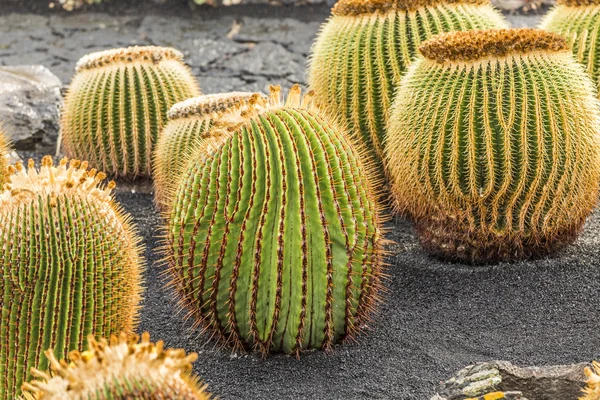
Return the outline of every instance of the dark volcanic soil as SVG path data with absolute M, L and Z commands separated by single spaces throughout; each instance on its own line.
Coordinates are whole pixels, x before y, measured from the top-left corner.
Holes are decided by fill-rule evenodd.
M 301 359 L 278 355 L 263 359 L 256 355 L 232 354 L 229 350 L 216 348 L 214 343 L 190 328 L 177 313 L 172 294 L 164 289 L 156 248 L 161 221 L 153 206 L 151 193 L 143 186 L 134 193 L 121 184 L 118 199 L 133 216 L 144 239 L 148 267 L 145 277 L 147 287 L 139 332 L 148 331 L 155 340 L 164 339 L 167 345 L 200 353 L 194 368 L 210 386 L 210 390 L 223 399 L 406 399 L 427 400 L 433 395 L 439 382 L 470 363 L 494 359 L 505 359 L 521 365 L 567 363 L 587 361 L 600 356 L 598 297 L 600 290 L 600 213 L 595 216 L 581 239 L 560 256 L 535 262 L 481 267 L 442 263 L 422 253 L 409 225 L 401 220 L 389 222 L 389 238 L 398 244 L 391 247 L 387 303 L 368 334 L 361 337 L 359 343 L 336 347 L 333 356 L 317 352 L 303 354 Z M 192 13 L 184 7 L 170 9 L 149 7 L 143 15 L 114 4 L 93 13 L 53 13 L 37 9 L 41 14 L 10 14 L 23 8 L 12 0 L 0 0 L 4 8 L 0 8 L 0 64 L 43 63 L 67 83 L 78 58 L 88 52 L 109 47 L 146 43 L 175 46 L 182 49 L 206 93 L 230 90 L 263 90 L 268 83 L 283 83 L 284 87 L 304 79 L 305 60 L 315 33 L 327 14 L 325 7 L 299 8 L 273 8 L 260 6 L 213 10 L 199 9 Z M 540 16 L 510 16 L 515 26 L 534 25 Z

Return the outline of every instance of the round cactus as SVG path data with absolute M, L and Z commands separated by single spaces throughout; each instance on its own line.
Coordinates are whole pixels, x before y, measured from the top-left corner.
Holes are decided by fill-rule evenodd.
M 311 55 L 309 79 L 311 88 L 316 91 L 319 102 L 328 106 L 346 123 L 350 131 L 360 132 L 364 146 L 370 149 L 373 159 L 379 160 L 383 153 L 383 144 L 390 107 L 395 89 L 406 69 L 416 55 L 419 44 L 435 34 L 446 31 L 508 27 L 505 20 L 491 5 L 488 0 L 340 0 L 333 9 L 332 16 L 322 28 Z
M 137 337 L 129 338 L 123 333 L 119 337 L 113 336 L 109 343 L 105 338 L 98 342 L 91 335 L 88 339 L 88 351 L 83 352 L 73 351 L 69 354 L 69 364 L 65 361 L 59 362 L 51 350 L 46 351 L 52 373 L 33 370 L 33 375 L 38 379 L 23 385 L 24 393 L 24 400 L 109 400 L 132 399 L 163 400 L 209 400 L 210 396 L 197 378 L 191 375 L 192 364 L 197 358 L 197 354 L 193 353 L 186 355 L 184 350 L 174 349 L 164 350 L 162 340 L 155 344 L 151 343 L 149 333 L 144 333 L 140 344 Z
M 52 347 L 57 357 L 64 357 L 71 350 L 80 348 L 87 334 L 107 336 L 115 333 L 132 331 L 136 325 L 141 289 L 140 280 L 142 264 L 138 238 L 127 217 L 114 202 L 111 194 L 114 184 L 102 185 L 105 174 L 87 170 L 87 163 L 61 161 L 59 166 L 53 166 L 51 157 L 46 156 L 38 172 L 31 160 L 27 169 L 19 163 L 9 169 L 10 175 L 4 191 L 0 194 L 0 335 L 3 339 L 0 345 L 0 399 L 16 398 L 22 383 L 30 378 L 29 369 L 33 367 L 45 369 L 49 360 L 42 354 L 42 350 Z
M 422 244 L 432 252 L 445 258 L 481 262 L 500 260 L 515 260 L 545 255 L 561 248 L 575 239 L 596 203 L 600 176 L 599 108 L 591 81 L 569 51 L 566 42 L 558 35 L 535 29 L 511 29 L 445 33 L 421 44 L 420 50 L 424 57 L 411 66 L 401 84 L 391 113 L 389 134 L 386 147 L 393 192 L 398 209 L 414 217 Z
M 600 60 L 596 57 L 600 50 L 600 44 L 596 38 L 599 32 L 600 16 L 600 2 L 593 0 L 558 0 L 557 5 L 552 8 L 544 18 L 540 26 L 541 28 L 564 36 L 569 44 L 576 58 L 584 65 L 585 69 L 590 75 L 597 88 L 600 88 L 600 70 L 599 66 Z
M 183 62 L 181 53 L 173 49 L 149 46 L 110 50 L 91 54 L 84 57 L 77 64 L 77 72 L 66 96 L 61 119 L 61 132 L 66 155 L 88 160 L 92 166 L 113 175 L 131 178 L 151 176 L 151 157 L 158 134 L 166 122 L 169 109 L 174 104 L 200 94 L 198 84 L 188 68 Z
M 382 238 L 377 206 L 372 195 L 370 175 L 346 136 L 325 116 L 312 106 L 312 93 L 302 98 L 299 86 L 293 86 L 284 105 L 280 100 L 280 87 L 272 87 L 268 104 L 245 114 L 246 122 L 205 162 L 191 162 L 184 174 L 174 200 L 167 235 L 171 276 L 184 306 L 204 328 L 214 330 L 224 342 L 238 349 L 251 348 L 266 353 L 273 351 L 298 354 L 302 349 L 315 348 L 330 350 L 332 345 L 360 331 L 377 302 L 381 278 Z
M 155 150 L 153 165 L 153 172 L 156 204 L 162 209 L 168 209 L 169 199 L 176 188 L 178 180 L 190 158 L 194 156 L 197 147 L 214 146 L 218 147 L 229 135 L 228 131 L 232 130 L 242 120 L 241 115 L 246 112 L 249 106 L 257 107 L 259 102 L 264 104 L 264 99 L 257 93 L 232 92 L 220 94 L 199 96 L 174 105 L 169 112 L 169 121 L 160 135 Z
M 0 131 L 0 191 L 2 191 L 7 179 L 7 166 L 8 146 L 8 142 L 4 135 L 2 131 Z

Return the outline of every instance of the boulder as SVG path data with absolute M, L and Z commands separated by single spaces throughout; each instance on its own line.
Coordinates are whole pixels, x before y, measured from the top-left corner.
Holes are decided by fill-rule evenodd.
M 537 400 L 578 399 L 582 394 L 586 379 L 584 368 L 590 364 L 585 363 L 565 365 L 520 368 L 506 361 L 492 361 L 466 367 L 441 385 L 440 392 L 430 400 L 458 400 L 488 398 L 512 400 Z
M 32 150 L 50 153 L 54 152 L 59 131 L 60 109 L 62 98 L 61 93 L 62 83 L 53 73 L 43 66 L 39 65 L 25 65 L 21 66 L 10 66 L 0 67 L 0 121 L 2 121 L 2 128 L 12 142 L 13 147 L 19 150 Z

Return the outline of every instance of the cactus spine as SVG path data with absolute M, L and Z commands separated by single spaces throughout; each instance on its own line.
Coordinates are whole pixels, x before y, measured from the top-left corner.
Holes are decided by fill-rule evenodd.
M 351 132 L 360 132 L 364 145 L 371 149 L 373 158 L 377 160 L 382 157 L 387 120 L 395 89 L 406 69 L 416 55 L 419 44 L 437 33 L 448 31 L 508 27 L 501 14 L 495 10 L 487 0 L 340 0 L 333 9 L 331 18 L 325 23 L 314 45 L 310 62 L 309 80 L 311 88 L 316 91 L 319 102 L 330 107 L 347 125 Z
M 4 135 L 2 131 L 0 131 L 0 192 L 2 191 L 7 179 L 7 166 L 8 146 L 8 142 Z
M 43 159 L 41 168 L 37 171 L 32 160 L 26 169 L 19 163 L 10 168 L 9 181 L 0 196 L 0 334 L 3 339 L 0 343 L 0 399 L 16 398 L 23 382 L 31 378 L 28 370 L 32 367 L 46 369 L 49 360 L 42 354 L 42 350 L 52 347 L 57 357 L 65 357 L 70 350 L 80 348 L 87 334 L 109 335 L 123 331 L 131 332 L 136 324 L 141 290 L 140 279 L 142 264 L 138 237 L 130 224 L 130 220 L 113 201 L 111 192 L 115 184 L 102 185 L 105 174 L 87 170 L 87 163 L 61 161 L 59 166 L 54 166 L 49 155 Z
M 24 400 L 115 400 L 126 399 L 209 400 L 210 396 L 197 378 L 191 375 L 192 364 L 197 358 L 196 352 L 186 355 L 184 349 L 164 349 L 162 340 L 155 344 L 151 343 L 149 333 L 144 333 L 139 344 L 137 336 L 130 339 L 123 333 L 119 337 L 113 336 L 109 343 L 105 338 L 98 342 L 92 335 L 88 337 L 88 351 L 83 352 L 73 351 L 69 354 L 69 364 L 65 361 L 59 362 L 51 350 L 45 351 L 50 362 L 52 373 L 34 370 L 33 375 L 38 379 L 23 385 L 24 393 Z
M 169 112 L 169 120 L 159 138 L 154 155 L 153 172 L 156 204 L 162 209 L 168 209 L 170 195 L 176 190 L 178 181 L 189 159 L 197 155 L 195 150 L 200 147 L 211 152 L 206 146 L 217 148 L 229 135 L 228 131 L 233 129 L 240 122 L 242 113 L 246 112 L 250 105 L 256 106 L 259 101 L 264 102 L 259 94 L 236 92 L 221 94 L 199 96 L 174 105 Z
M 225 343 L 237 348 L 253 348 L 262 352 L 279 351 L 298 354 L 302 349 L 315 348 L 330 350 L 332 345 L 360 331 L 377 302 L 381 276 L 381 253 L 382 239 L 377 206 L 372 195 L 370 175 L 346 136 L 325 116 L 312 106 L 312 93 L 302 98 L 299 86 L 293 86 L 285 104 L 280 101 L 280 88 L 272 87 L 268 105 L 245 114 L 246 121 L 208 161 L 190 164 L 175 196 L 167 234 L 168 259 L 174 286 L 180 295 L 182 304 L 201 325 L 217 332 Z
M 149 46 L 103 51 L 85 56 L 77 63 L 77 72 L 66 96 L 61 121 L 61 131 L 66 155 L 88 160 L 92 166 L 113 175 L 132 178 L 151 176 L 151 157 L 158 134 L 166 122 L 168 111 L 173 104 L 201 94 L 198 85 L 187 66 L 183 64 L 181 53 L 173 49 Z
M 584 371 L 586 376 L 588 377 L 587 383 L 587 387 L 583 391 L 585 395 L 579 399 L 582 400 L 600 400 L 600 363 L 594 361 L 591 367 L 586 367 Z
M 600 61 L 596 56 L 600 50 L 600 43 L 597 38 L 600 28 L 600 2 L 591 0 L 558 0 L 557 5 L 552 8 L 544 18 L 540 26 L 541 28 L 561 35 L 565 37 L 569 43 L 576 58 L 584 65 L 585 69 L 590 75 L 597 89 L 600 88 L 600 69 L 598 65 Z
M 421 44 L 420 50 L 425 57 L 412 66 L 403 80 L 392 109 L 387 147 L 387 159 L 397 208 L 415 218 L 421 242 L 427 249 L 445 258 L 479 262 L 519 259 L 540 256 L 557 250 L 573 241 L 596 203 L 600 176 L 599 109 L 591 82 L 581 67 L 574 59 L 562 37 L 536 29 L 512 29 L 446 33 Z

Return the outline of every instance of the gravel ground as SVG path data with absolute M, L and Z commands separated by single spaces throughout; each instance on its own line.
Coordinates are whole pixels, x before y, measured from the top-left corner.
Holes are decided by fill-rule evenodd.
M 439 382 L 470 363 L 495 359 L 505 359 L 521 365 L 571 363 L 598 358 L 597 300 L 600 287 L 600 214 L 589 221 L 586 232 L 576 244 L 557 257 L 533 262 L 480 267 L 442 263 L 422 253 L 409 225 L 400 219 L 389 223 L 389 238 L 397 243 L 391 249 L 387 303 L 368 334 L 361 337 L 359 343 L 336 347 L 334 355 L 313 352 L 303 354 L 301 359 L 278 355 L 263 359 L 256 355 L 233 354 L 194 330 L 177 314 L 172 295 L 164 289 L 155 249 L 162 222 L 153 207 L 151 191 L 147 185 L 122 185 L 117 198 L 134 217 L 147 247 L 146 291 L 140 331 L 149 331 L 154 339 L 164 339 L 167 345 L 198 352 L 200 356 L 194 368 L 221 399 L 427 399 L 433 395 Z M 69 80 L 77 58 L 88 52 L 109 47 L 146 43 L 175 46 L 183 50 L 206 93 L 236 89 L 263 90 L 268 83 L 304 82 L 305 59 L 316 31 L 328 15 L 325 7 L 297 8 L 242 7 L 223 10 L 189 12 L 164 8 L 146 10 L 143 16 L 121 8 L 104 9 L 101 13 L 71 14 L 0 14 L 0 64 L 45 64 L 65 82 Z M 539 19 L 538 15 L 509 17 L 516 26 L 533 26 Z

